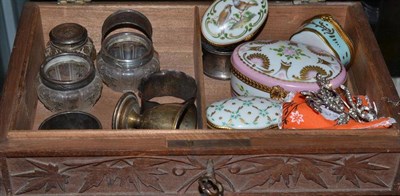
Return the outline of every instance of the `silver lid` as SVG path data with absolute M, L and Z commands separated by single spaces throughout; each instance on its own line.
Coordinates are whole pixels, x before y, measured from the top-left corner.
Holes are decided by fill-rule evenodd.
M 51 30 L 49 34 L 50 38 L 50 40 L 54 45 L 59 46 L 66 46 L 64 45 L 77 46 L 82 45 L 86 42 L 88 38 L 88 34 L 86 28 L 76 23 L 64 23 L 59 25 L 58 25 Z
M 43 84 L 53 89 L 62 91 L 73 90 L 81 88 L 89 84 L 95 77 L 95 70 L 93 62 L 90 58 L 82 54 L 78 53 L 63 53 L 47 58 L 40 68 L 39 76 Z

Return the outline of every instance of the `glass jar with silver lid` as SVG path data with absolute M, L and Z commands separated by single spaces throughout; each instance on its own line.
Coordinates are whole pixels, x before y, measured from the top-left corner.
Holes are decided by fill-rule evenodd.
M 53 56 L 62 53 L 66 53 L 75 52 L 83 54 L 89 56 L 93 61 L 96 57 L 96 51 L 93 42 L 90 37 L 88 37 L 87 29 L 79 24 L 75 23 L 63 23 L 58 25 L 51 30 L 49 34 L 50 39 L 46 46 L 45 55 L 47 57 Z
M 154 50 L 151 38 L 152 36 L 152 27 L 150 21 L 140 12 L 133 10 L 120 10 L 110 15 L 104 22 L 102 29 L 102 47 L 96 59 L 96 65 L 104 83 L 114 91 L 122 92 L 129 91 L 137 91 L 138 86 L 142 79 L 150 74 L 160 70 L 158 53 Z M 108 35 L 116 29 L 129 27 L 139 31 L 140 32 L 120 32 Z
M 101 95 L 102 87 L 102 83 L 100 78 L 96 72 L 93 62 L 89 57 L 79 53 L 63 53 L 47 58 L 41 66 L 38 79 L 37 92 L 39 100 L 43 103 L 46 108 L 53 112 L 60 111 L 64 111 L 79 110 L 83 111 L 88 110 L 93 107 Z

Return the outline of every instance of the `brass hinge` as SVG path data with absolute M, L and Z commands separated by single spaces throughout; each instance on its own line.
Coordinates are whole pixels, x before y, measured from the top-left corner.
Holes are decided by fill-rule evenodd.
M 296 5 L 302 4 L 315 3 L 324 2 L 327 0 L 292 0 L 293 4 Z
M 91 2 L 91 0 L 58 0 L 58 4 L 65 4 L 69 3 L 76 4 L 83 4 Z

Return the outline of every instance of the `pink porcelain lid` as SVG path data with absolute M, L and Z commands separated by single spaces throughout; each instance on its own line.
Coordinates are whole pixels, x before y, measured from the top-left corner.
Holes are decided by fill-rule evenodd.
M 336 57 L 321 49 L 304 44 L 288 41 L 270 40 L 268 41 L 253 41 L 244 43 L 238 46 L 234 51 L 231 58 L 233 69 L 254 81 L 260 84 L 271 87 L 278 85 L 288 91 L 294 91 L 311 90 L 315 91 L 319 89 L 315 77 L 317 73 L 327 77 L 335 89 L 345 82 L 346 78 L 346 71 Z

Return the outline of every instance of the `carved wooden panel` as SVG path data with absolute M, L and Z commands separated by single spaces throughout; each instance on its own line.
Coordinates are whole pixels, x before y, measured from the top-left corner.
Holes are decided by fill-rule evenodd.
M 198 185 L 197 180 L 206 173 L 207 163 L 212 160 L 217 180 L 223 184 L 226 193 L 234 192 L 239 193 L 298 192 L 325 192 L 338 191 L 342 192 L 353 191 L 390 191 L 397 173 L 400 154 L 390 153 L 383 154 L 343 154 L 321 155 L 287 155 L 219 156 L 206 156 L 132 157 L 109 157 L 105 158 L 83 157 L 31 158 L 11 158 L 7 159 L 12 190 L 15 195 L 27 193 L 34 194 L 60 194 L 83 193 L 89 194 L 100 193 L 141 194 L 145 193 L 154 195 L 177 194 L 191 194 L 198 195 Z

